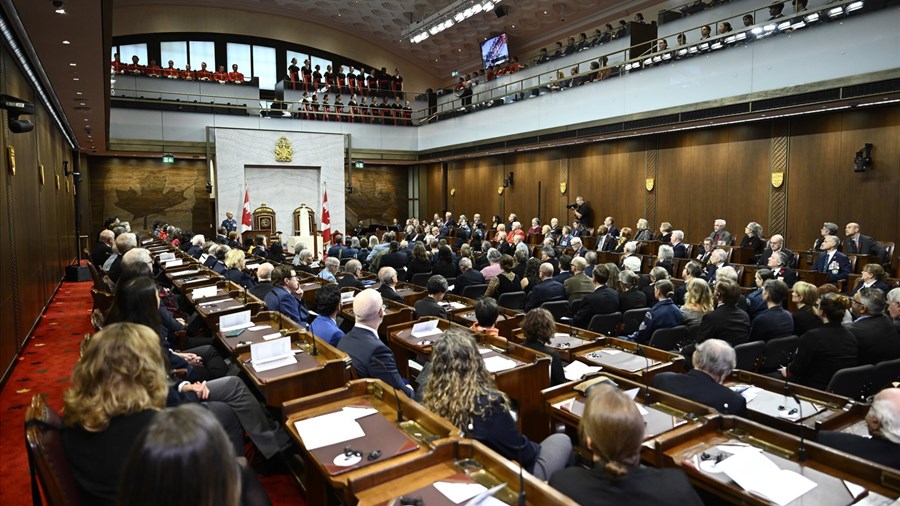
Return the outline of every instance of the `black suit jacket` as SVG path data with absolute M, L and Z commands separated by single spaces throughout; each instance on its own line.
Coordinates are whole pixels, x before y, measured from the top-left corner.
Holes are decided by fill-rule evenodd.
M 620 303 L 619 307 L 619 311 L 623 313 L 631 309 L 648 308 L 652 306 L 647 298 L 645 293 L 636 288 L 632 288 L 632 289 L 618 295 Z
M 856 242 L 850 238 L 846 238 L 844 242 L 844 246 L 843 250 L 845 254 L 877 255 L 882 256 L 882 249 L 872 237 L 860 234 L 859 237 L 859 247 L 857 248 Z
M 781 280 L 791 288 L 798 280 L 798 275 L 796 271 L 790 268 L 783 268 L 778 271 L 775 271 L 775 278 Z
M 886 295 L 892 288 L 886 283 L 884 281 L 878 280 L 870 287 L 879 289 Z M 857 292 L 863 288 L 864 282 L 860 279 L 854 288 L 849 295 L 852 297 Z
M 338 284 L 340 288 L 349 287 L 353 287 L 361 289 L 364 289 L 365 287 L 354 275 L 350 274 L 346 274 L 338 280 Z
M 843 368 L 853 367 L 857 365 L 857 344 L 855 336 L 838 322 L 826 324 L 819 328 L 806 332 L 800 339 L 796 356 L 787 368 L 790 378 L 798 383 L 822 390 L 826 389 L 834 373 Z
M 614 251 L 616 246 L 617 242 L 616 238 L 609 234 L 598 237 L 596 251 Z
M 595 506 L 617 506 L 626 504 L 637 505 L 671 506 L 699 506 L 703 503 L 683 472 L 678 469 L 659 469 L 640 466 L 632 469 L 623 478 L 613 480 L 603 472 L 601 464 L 597 464 L 592 470 L 577 466 L 568 467 L 553 474 L 549 482 L 550 486 L 565 494 L 579 504 Z
M 584 297 L 581 305 L 575 314 L 573 324 L 581 328 L 587 329 L 593 316 L 597 314 L 609 314 L 619 311 L 619 293 L 605 284 L 598 287 L 592 292 Z
M 673 246 L 674 258 L 687 258 L 687 249 L 685 244 L 682 242 L 678 244 Z
M 734 346 L 747 342 L 750 331 L 750 322 L 748 314 L 744 311 L 736 307 L 720 304 L 717 308 L 703 316 L 697 332 L 697 343 L 713 338 L 723 340 Z
M 766 341 L 777 338 L 786 337 L 792 335 L 794 330 L 794 322 L 790 313 L 779 306 L 775 306 L 764 310 L 752 321 L 749 342 L 761 340 Z
M 782 248 L 780 251 L 784 253 L 787 257 L 787 261 L 786 265 L 791 268 L 795 267 L 796 263 L 796 257 L 794 253 L 790 250 L 786 248 Z M 772 252 L 771 248 L 765 248 L 757 263 L 758 266 L 767 266 L 768 260 L 771 256 L 773 252 Z
M 472 268 L 458 275 L 455 279 L 453 294 L 461 295 L 465 288 L 472 285 L 485 284 L 485 279 L 481 272 Z
M 858 365 L 875 364 L 879 362 L 900 358 L 900 337 L 889 317 L 884 315 L 879 315 L 868 317 L 864 317 L 844 326 L 856 337 L 858 349 Z
M 743 396 L 718 383 L 706 373 L 697 369 L 693 369 L 686 374 L 665 372 L 655 375 L 652 382 L 654 387 L 713 408 L 724 414 L 744 415 L 746 411 L 746 401 Z
M 383 284 L 377 289 L 384 299 L 389 299 L 400 303 L 405 305 L 405 301 L 402 296 L 399 295 L 396 290 Z
M 565 291 L 562 284 L 552 279 L 547 279 L 535 286 L 527 296 L 525 307 L 526 312 L 531 309 L 539 306 L 545 302 L 561 300 L 565 300 Z
M 351 356 L 352 364 L 359 378 L 379 378 L 395 388 L 411 396 L 412 391 L 407 380 L 399 375 L 394 355 L 388 347 L 378 337 L 368 330 L 355 327 L 340 339 L 337 348 Z
M 398 271 L 404 270 L 410 259 L 404 251 L 398 251 L 393 253 L 387 253 L 383 255 L 380 261 L 379 268 L 388 267 L 392 267 Z
M 900 469 L 900 445 L 880 437 L 873 437 L 869 438 L 853 434 L 836 431 L 818 431 L 817 436 L 817 442 L 824 445 L 891 468 Z
M 113 252 L 111 246 L 103 242 L 98 242 L 95 247 L 90 256 L 91 263 L 97 268 L 98 272 L 102 270 L 102 267 L 105 262 Z
M 792 315 L 794 322 L 794 335 L 801 336 L 808 331 L 822 326 L 823 324 L 822 320 L 813 312 L 812 306 L 804 306 L 804 307 L 796 310 Z
M 444 319 L 448 319 L 448 315 L 446 309 L 440 305 L 437 301 L 430 296 L 426 296 L 416 302 L 414 306 L 415 314 L 417 318 L 432 316 Z

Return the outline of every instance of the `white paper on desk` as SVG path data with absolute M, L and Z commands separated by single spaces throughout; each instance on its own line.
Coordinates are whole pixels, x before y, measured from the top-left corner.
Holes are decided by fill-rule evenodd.
M 574 361 L 564 368 L 564 373 L 567 380 L 579 380 L 587 374 L 592 374 L 601 370 L 602 366 L 591 366 L 579 361 Z
M 741 451 L 720 462 L 717 467 L 746 491 L 763 497 L 781 506 L 785 506 L 817 486 L 815 482 L 793 471 L 780 469 L 776 464 L 761 452 Z
M 453 285 L 449 285 L 448 287 L 448 291 L 453 292 L 455 288 L 455 284 Z
M 202 254 L 198 260 L 201 264 L 205 264 L 206 261 L 209 257 L 209 255 L 205 253 L 203 254 Z
M 438 328 L 438 324 L 439 320 L 435 319 L 414 324 L 414 325 L 411 331 L 411 336 L 419 338 L 426 337 L 437 334 L 441 332 Z
M 866 488 L 848 481 L 846 480 L 842 480 L 844 485 L 848 490 L 854 500 L 858 498 L 864 494 L 867 490 Z
M 763 389 L 758 387 L 749 386 L 737 392 L 743 396 L 748 403 L 753 400 L 759 393 L 763 391 Z M 736 387 L 732 387 L 733 390 Z
M 173 252 L 168 252 L 160 254 L 159 259 L 160 262 L 165 262 L 170 261 L 175 259 L 175 253 Z
M 451 301 L 450 303 L 449 301 L 449 305 L 452 310 L 456 310 L 461 309 L 467 307 L 466 305 L 458 302 L 455 302 Z
M 623 352 L 622 350 L 610 349 L 602 349 L 601 352 L 610 355 L 616 355 Z
M 354 299 L 355 293 L 351 291 L 346 291 L 348 292 L 342 292 L 341 295 L 341 302 L 342 304 L 351 302 Z
M 234 330 L 252 327 L 253 323 L 251 320 L 251 311 L 249 310 L 221 316 L 219 320 L 220 331 L 224 333 Z
M 284 337 L 280 339 L 273 339 L 251 344 L 251 363 L 257 372 L 262 372 L 296 363 L 296 359 L 291 349 L 291 342 L 289 337 Z
M 188 269 L 190 270 L 180 271 L 172 274 L 170 275 L 174 278 L 181 277 L 185 277 L 191 275 L 197 274 L 201 271 L 198 269 Z
M 499 355 L 495 355 L 484 359 L 485 366 L 489 372 L 493 373 L 516 368 L 516 362 Z
M 339 411 L 295 422 L 295 427 L 303 442 L 304 447 L 308 450 L 312 450 L 354 439 L 364 437 L 365 433 L 352 414 L 342 410 Z
M 342 408 L 342 411 L 348 416 L 355 420 L 378 413 L 377 409 L 369 407 L 347 406 Z
M 440 481 L 433 484 L 434 487 L 449 500 L 455 504 L 459 504 L 487 490 L 483 485 L 476 483 L 442 482 Z
M 263 340 L 267 341 L 269 340 L 276 339 L 280 337 L 283 337 L 281 333 L 279 332 L 274 332 L 276 333 L 268 334 L 263 336 Z
M 180 266 L 181 266 L 185 263 L 182 259 L 178 259 L 165 262 L 164 268 L 168 268 Z
M 214 285 L 212 286 L 201 287 L 195 289 L 191 291 L 191 296 L 194 300 L 198 300 L 206 297 L 215 296 L 218 291 L 218 287 Z
M 489 353 L 492 351 L 494 351 L 489 348 L 479 348 L 479 353 L 482 355 Z

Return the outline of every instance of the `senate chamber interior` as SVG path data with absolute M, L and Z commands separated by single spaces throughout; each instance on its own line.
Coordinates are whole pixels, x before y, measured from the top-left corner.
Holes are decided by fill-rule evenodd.
M 557 0 L 339 0 L 308 2 L 297 0 L 0 0 L 0 169 L 5 187 L 0 200 L 0 449 L 0 504 L 442 505 L 447 504 L 779 504 L 897 504 L 900 493 L 900 156 L 900 6 L 895 0 Z

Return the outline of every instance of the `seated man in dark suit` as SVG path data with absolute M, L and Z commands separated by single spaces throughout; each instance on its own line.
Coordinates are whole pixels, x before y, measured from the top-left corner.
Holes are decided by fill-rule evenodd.
M 433 275 L 428 279 L 427 286 L 428 295 L 415 303 L 414 308 L 416 317 L 420 318 L 428 316 L 433 316 L 444 319 L 448 319 L 448 315 L 446 310 L 440 303 L 443 299 L 444 295 L 448 290 L 448 284 L 446 278 L 440 275 Z
M 382 257 L 379 266 L 382 267 L 392 267 L 398 271 L 406 267 L 409 262 L 409 258 L 408 251 L 400 249 L 398 241 L 391 241 L 388 248 L 388 252 Z
M 547 262 L 540 264 L 539 275 L 541 282 L 534 286 L 526 299 L 525 312 L 533 308 L 538 307 L 545 302 L 561 300 L 565 300 L 565 292 L 563 284 L 553 279 L 553 265 Z
M 716 271 L 720 268 L 730 265 L 727 261 L 728 254 L 725 250 L 717 248 L 711 254 L 709 260 L 709 264 L 706 268 L 705 280 L 712 286 L 716 281 Z
M 106 261 L 113 253 L 112 247 L 115 236 L 114 232 L 108 229 L 105 229 L 100 232 L 98 242 L 91 253 L 90 258 L 92 264 L 97 268 L 98 272 L 101 271 L 103 265 Z
M 560 256 L 558 261 L 559 273 L 552 278 L 560 283 L 564 283 L 568 279 L 572 277 L 571 267 L 572 257 L 567 255 Z
M 852 222 L 846 225 L 845 230 L 846 237 L 843 251 L 847 254 L 874 255 L 882 258 L 882 262 L 890 259 L 883 258 L 885 251 L 872 237 L 861 234 L 859 224 Z
M 746 399 L 721 383 L 731 374 L 736 364 L 735 350 L 726 342 L 718 339 L 710 339 L 696 346 L 692 359 L 693 369 L 686 374 L 667 372 L 658 374 L 652 379 L 654 387 L 713 408 L 724 414 L 744 415 L 746 411 Z
M 772 252 L 767 261 L 767 265 L 772 271 L 775 278 L 781 280 L 791 289 L 798 279 L 796 271 L 788 267 L 787 261 L 788 262 L 786 253 L 783 250 L 781 251 Z
M 272 273 L 273 288 L 265 298 L 265 302 L 269 310 L 279 312 L 305 328 L 309 318 L 309 313 L 303 301 L 303 291 L 300 287 L 300 282 L 293 268 L 288 265 L 279 265 Z
M 751 342 L 760 340 L 765 341 L 792 335 L 794 330 L 794 324 L 792 315 L 782 307 L 782 303 L 786 300 L 791 292 L 785 283 L 776 279 L 770 279 L 764 282 L 762 290 L 762 299 L 767 308 L 756 316 L 752 322 L 748 341 Z
M 214 261 L 211 267 L 216 273 L 220 274 L 224 274 L 228 270 L 225 264 L 225 260 L 229 252 L 232 248 L 226 245 L 220 245 L 215 249 L 214 256 Z
M 674 302 L 679 306 L 684 305 L 688 281 L 694 278 L 702 278 L 703 274 L 703 266 L 698 260 L 692 260 L 683 267 L 681 275 L 684 282 L 675 289 Z
M 674 230 L 671 235 L 670 241 L 673 251 L 674 258 L 686 258 L 688 257 L 686 244 L 683 242 L 684 236 L 684 232 L 681 230 Z
M 397 292 L 395 287 L 398 282 L 397 277 L 397 271 L 391 267 L 382 267 L 378 273 L 378 278 L 381 283 L 378 289 L 378 291 L 384 299 L 388 299 L 405 305 L 405 301 L 401 295 Z
M 265 300 L 268 293 L 272 290 L 274 286 L 271 279 L 272 274 L 274 270 L 274 266 L 270 262 L 262 263 L 257 270 L 258 284 L 250 289 L 249 293 L 261 300 Z
M 878 393 L 875 397 L 871 407 L 865 418 L 870 437 L 858 436 L 854 434 L 837 431 L 818 431 L 816 440 L 821 444 L 894 469 L 900 469 L 900 388 L 887 388 Z
M 358 278 L 358 277 L 362 271 L 362 263 L 355 259 L 352 259 L 345 264 L 343 269 L 345 274 L 337 281 L 340 288 L 350 287 L 354 287 L 361 290 L 365 288 L 362 282 Z
M 853 295 L 851 311 L 855 319 L 852 323 L 844 325 L 856 337 L 858 348 L 858 365 L 875 364 L 882 361 L 892 360 L 900 358 L 900 335 L 894 328 L 888 316 L 884 315 L 886 297 L 883 292 L 876 288 L 864 288 Z
M 593 272 L 592 279 L 595 288 L 593 292 L 585 296 L 574 317 L 573 324 L 578 327 L 587 329 L 593 316 L 597 314 L 609 314 L 619 311 L 619 296 L 618 292 L 607 285 L 610 275 L 609 268 L 604 264 L 596 265 Z
M 740 287 L 734 282 L 730 280 L 721 280 L 715 287 L 714 296 L 718 305 L 713 311 L 704 315 L 698 328 L 696 342 L 700 343 L 709 339 L 718 339 L 728 342 L 732 347 L 747 342 L 750 331 L 750 322 L 748 314 L 737 307 L 741 294 Z
M 408 395 L 412 397 L 413 390 L 406 379 L 400 376 L 393 353 L 379 338 L 377 330 L 383 320 L 383 303 L 381 295 L 373 289 L 366 289 L 356 295 L 353 301 L 353 308 L 355 316 L 355 326 L 338 343 L 338 348 L 350 356 L 357 378 L 378 378 Z
M 115 251 L 118 255 L 117 256 L 107 271 L 107 274 L 113 282 L 117 282 L 122 270 L 122 264 L 121 266 L 122 257 L 130 250 L 137 247 L 137 237 L 134 233 L 126 232 L 118 235 L 115 239 Z
M 822 242 L 822 247 L 823 251 L 816 260 L 814 264 L 814 270 L 827 273 L 827 282 L 836 284 L 840 280 L 849 278 L 851 268 L 849 258 L 836 249 L 840 243 L 838 237 L 833 235 L 827 235 Z
M 757 263 L 758 266 L 768 266 L 769 257 L 775 252 L 782 252 L 786 257 L 786 262 L 784 265 L 791 268 L 795 267 L 796 263 L 796 256 L 792 251 L 784 247 L 784 237 L 778 234 L 774 234 L 769 240 L 768 247 L 765 248 Z
M 597 229 L 598 237 L 596 243 L 596 251 L 601 252 L 605 252 L 614 251 L 617 241 L 613 235 L 609 233 L 607 225 L 602 225 Z
M 458 295 L 462 295 L 464 289 L 467 287 L 472 285 L 485 284 L 485 279 L 480 271 L 473 269 L 471 258 L 464 257 L 460 259 L 459 264 L 460 273 L 455 279 L 453 293 Z
M 191 245 L 187 252 L 190 256 L 198 260 L 203 253 L 203 246 L 205 242 L 205 237 L 201 234 L 196 234 L 191 239 Z

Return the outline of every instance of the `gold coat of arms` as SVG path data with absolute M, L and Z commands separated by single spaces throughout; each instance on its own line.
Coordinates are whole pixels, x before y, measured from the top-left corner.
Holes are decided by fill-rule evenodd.
M 655 182 L 654 178 L 647 178 L 645 181 L 645 187 L 648 192 L 652 191 L 655 185 Z
M 275 145 L 275 160 L 278 162 L 292 162 L 293 149 L 291 143 L 285 136 L 281 136 L 277 141 Z
M 565 194 L 567 190 L 567 182 L 564 181 L 560 183 L 560 192 L 561 194 Z
M 784 179 L 784 172 L 775 172 L 771 174 L 771 180 L 773 188 L 779 188 L 783 185 Z

